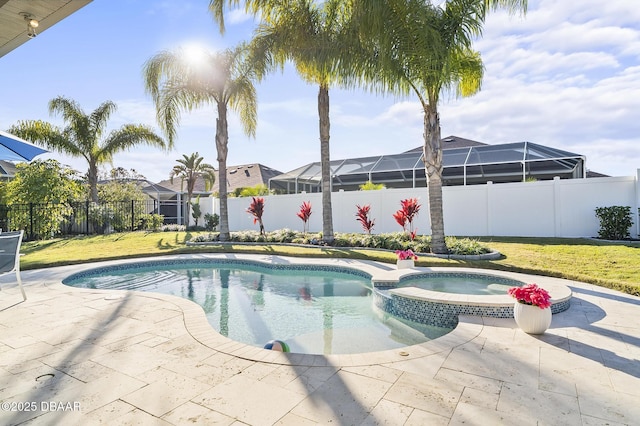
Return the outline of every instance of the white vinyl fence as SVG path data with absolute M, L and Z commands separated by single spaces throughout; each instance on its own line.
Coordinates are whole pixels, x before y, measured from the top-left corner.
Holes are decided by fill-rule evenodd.
M 469 236 L 588 237 L 598 236 L 599 222 L 595 215 L 595 208 L 616 205 L 631 207 L 634 223 L 631 232 L 632 237 L 640 234 L 638 211 L 640 204 L 640 168 L 636 176 L 581 179 L 573 179 L 532 182 L 443 187 L 445 231 L 446 235 Z M 414 189 L 387 189 L 375 191 L 336 192 L 332 194 L 334 232 L 363 232 L 360 223 L 355 220 L 356 205 L 371 205 L 370 218 L 376 219 L 373 233 L 396 232 L 402 230 L 391 215 L 400 208 L 400 200 L 414 197 L 418 198 L 422 206 L 414 225 L 419 234 L 430 234 L 427 188 Z M 322 206 L 320 193 L 265 196 L 263 220 L 267 231 L 285 228 L 302 231 L 302 222 L 296 215 L 303 201 L 311 201 L 312 213 L 309 223 L 309 230 L 316 233 L 322 230 Z M 246 210 L 251 202 L 250 198 L 228 198 L 229 214 L 230 231 L 259 230 Z M 218 212 L 218 199 L 201 197 L 200 202 L 203 213 Z

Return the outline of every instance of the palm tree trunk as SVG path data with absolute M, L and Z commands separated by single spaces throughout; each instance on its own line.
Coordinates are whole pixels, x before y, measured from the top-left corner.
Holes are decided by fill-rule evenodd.
M 228 134 L 227 111 L 227 105 L 222 102 L 218 102 L 217 106 L 218 112 L 218 117 L 216 121 L 216 141 L 217 157 L 219 168 L 219 187 L 220 209 L 220 241 L 227 241 L 230 239 L 228 219 L 227 186 L 227 169 L 226 165 L 228 150 Z
M 431 227 L 431 252 L 439 254 L 444 254 L 449 253 L 445 242 L 443 208 L 442 186 L 443 156 L 441 142 L 441 131 L 439 121 L 439 116 L 436 106 L 430 104 L 425 106 L 424 127 L 424 134 L 425 144 L 423 149 L 425 166 L 427 178 Z
M 97 166 L 94 162 L 90 162 L 87 177 L 90 189 L 90 197 L 92 202 L 97 203 L 99 202 L 99 199 L 97 185 L 98 175 Z
M 323 241 L 328 244 L 332 244 L 334 240 L 332 217 L 331 188 L 330 151 L 329 147 L 330 133 L 329 104 L 329 86 L 321 83 L 318 96 L 319 129 L 321 148 L 321 167 L 322 189 L 322 199 Z
M 187 194 L 186 213 L 186 228 L 188 228 L 188 224 L 189 226 L 191 215 L 190 217 L 191 209 L 191 203 L 192 193 L 188 192 Z

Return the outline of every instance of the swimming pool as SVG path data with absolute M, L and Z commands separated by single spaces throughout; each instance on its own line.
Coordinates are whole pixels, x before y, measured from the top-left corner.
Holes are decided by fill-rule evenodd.
M 244 261 L 228 261 L 219 259 L 214 261 L 178 261 L 144 262 L 87 271 L 73 275 L 62 281 L 67 285 L 84 288 L 148 291 L 179 296 L 198 303 L 204 310 L 210 324 L 221 334 L 234 340 L 259 347 L 273 339 L 286 341 L 292 352 L 312 354 L 347 354 L 395 349 L 425 342 L 448 333 L 453 328 L 427 325 L 396 317 L 375 307 L 370 274 L 350 269 L 303 265 L 279 265 L 267 266 Z

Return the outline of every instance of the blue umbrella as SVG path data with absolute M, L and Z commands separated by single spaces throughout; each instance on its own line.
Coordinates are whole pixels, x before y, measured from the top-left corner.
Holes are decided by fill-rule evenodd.
M 36 156 L 48 152 L 48 151 L 32 144 L 24 140 L 6 132 L 0 131 L 0 160 L 17 161 L 31 161 Z

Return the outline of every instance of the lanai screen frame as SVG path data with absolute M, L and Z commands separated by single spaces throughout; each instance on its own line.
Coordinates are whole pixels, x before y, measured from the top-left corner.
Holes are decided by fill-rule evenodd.
M 462 181 L 462 185 L 479 182 L 468 182 L 480 176 L 479 183 L 486 183 L 494 178 L 513 182 L 516 176 L 521 177 L 521 181 L 537 175 L 550 175 L 569 176 L 573 178 L 586 178 L 586 156 L 530 142 L 517 142 L 508 144 L 475 146 L 462 148 L 444 149 L 443 161 L 445 181 Z M 421 151 L 416 150 L 398 154 L 366 157 L 330 161 L 330 167 L 332 178 L 331 186 L 345 187 L 357 185 L 371 181 L 375 183 L 411 182 L 411 187 L 416 188 L 416 182 L 426 180 Z M 311 192 L 319 192 L 321 184 L 320 162 L 315 162 L 270 179 L 269 184 L 270 189 L 281 189 L 288 193 Z M 502 173 L 493 172 L 470 175 L 469 171 L 484 168 L 497 170 L 504 169 Z M 462 168 L 462 174 L 451 175 L 447 170 L 452 171 L 457 168 Z M 532 170 L 531 165 L 540 165 L 541 170 Z M 387 176 L 383 179 L 375 179 L 377 177 Z M 549 164 L 556 167 L 549 168 Z

